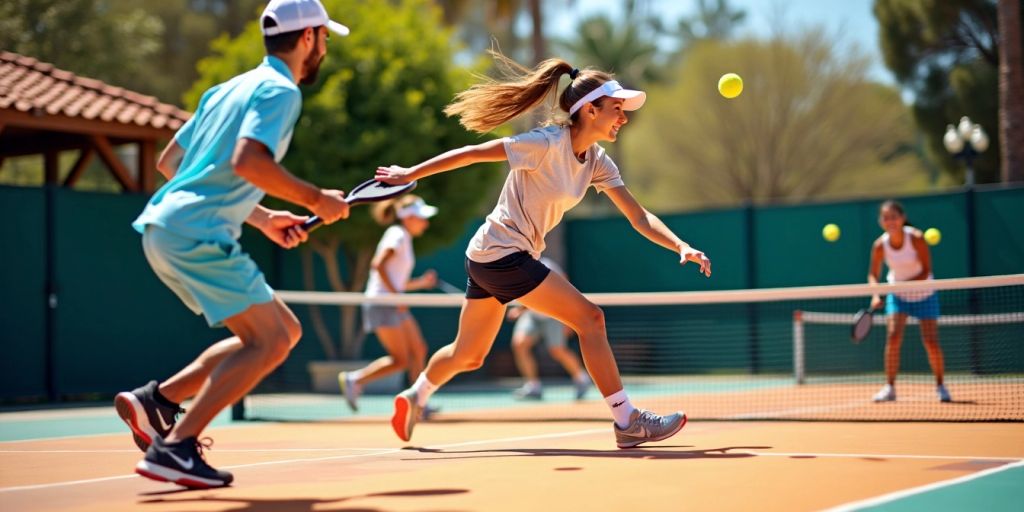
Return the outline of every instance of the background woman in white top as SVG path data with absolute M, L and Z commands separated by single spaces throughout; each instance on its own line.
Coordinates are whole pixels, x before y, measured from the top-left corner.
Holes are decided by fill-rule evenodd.
M 495 52 L 507 75 L 506 81 L 487 81 L 458 94 L 445 113 L 459 116 L 464 127 L 483 134 L 532 109 L 557 90 L 560 77 L 567 74 L 572 82 L 558 95 L 558 106 L 569 119 L 562 124 L 548 126 L 515 136 L 451 150 L 410 168 L 395 166 L 377 168 L 377 179 L 394 185 L 482 162 L 508 161 L 511 168 L 497 203 L 468 245 L 466 266 L 469 277 L 456 340 L 435 353 L 414 386 L 396 396 L 392 427 L 402 440 L 409 440 L 420 410 L 432 393 L 458 373 L 479 368 L 492 345 L 504 317 L 506 304 L 514 300 L 533 310 L 558 319 L 578 333 L 585 366 L 611 409 L 617 445 L 623 448 L 671 437 L 683 427 L 687 418 L 680 412 L 665 417 L 634 408 L 625 392 L 606 335 L 603 312 L 562 277 L 552 272 L 537 260 L 545 247 L 544 237 L 583 196 L 591 185 L 607 195 L 640 234 L 678 255 L 680 265 L 693 260 L 702 272 L 710 276 L 710 260 L 700 251 L 680 240 L 665 224 L 639 204 L 624 185 L 617 167 L 596 142 L 613 142 L 627 120 L 626 111 L 639 109 L 646 99 L 643 92 L 622 88 L 609 74 L 595 70 L 577 70 L 561 59 L 548 59 L 530 71 Z
M 389 225 L 376 248 L 365 293 L 367 297 L 433 288 L 437 286 L 437 274 L 432 269 L 417 278 L 410 279 L 415 263 L 412 239 L 422 235 L 429 226 L 429 219 L 437 213 L 437 208 L 426 204 L 422 198 L 414 195 L 406 195 L 397 199 L 375 205 L 372 215 L 380 225 Z M 426 355 L 426 345 L 417 322 L 406 306 L 364 304 L 362 309 L 365 331 L 375 333 L 388 355 L 381 357 L 360 370 L 338 373 L 339 384 L 349 406 L 356 411 L 358 398 L 365 384 L 398 371 L 406 370 L 412 383 L 422 371 Z
M 928 355 L 929 362 L 936 378 L 938 399 L 943 402 L 950 402 L 951 398 L 943 383 L 944 371 L 944 360 L 937 333 L 937 319 L 939 315 L 939 304 L 937 294 L 932 291 L 917 291 L 888 295 L 886 301 L 887 327 L 887 342 L 885 352 L 885 365 L 887 384 L 873 397 L 876 402 L 896 400 L 895 381 L 899 369 L 901 344 L 908 315 L 919 319 L 922 340 Z M 930 251 L 920 231 L 908 225 L 904 207 L 899 203 L 890 199 L 880 205 L 879 222 L 885 232 L 873 243 L 868 283 L 878 284 L 883 259 L 888 269 L 887 281 L 891 283 L 933 279 Z M 871 308 L 876 309 L 882 306 L 882 298 L 876 294 L 872 299 Z

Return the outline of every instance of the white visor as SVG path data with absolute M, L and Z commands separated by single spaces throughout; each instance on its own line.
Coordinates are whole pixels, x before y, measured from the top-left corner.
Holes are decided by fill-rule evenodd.
M 599 87 L 589 93 L 579 100 L 570 108 L 569 113 L 570 117 L 585 105 L 605 96 L 615 98 L 623 99 L 623 109 L 627 111 L 633 111 L 639 109 L 645 103 L 646 97 L 646 93 L 642 91 L 628 89 L 624 89 L 617 81 L 612 80 L 604 83 Z
M 417 199 L 416 201 L 408 205 L 397 210 L 396 214 L 398 218 L 403 219 L 414 216 L 425 219 L 429 219 L 438 213 L 438 208 L 427 204 L 423 199 Z

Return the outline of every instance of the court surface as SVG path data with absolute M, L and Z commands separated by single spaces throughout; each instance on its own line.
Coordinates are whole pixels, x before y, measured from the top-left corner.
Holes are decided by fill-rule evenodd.
M 131 470 L 141 456 L 111 408 L 0 414 L 0 438 L 13 440 L 0 442 L 0 510 L 293 511 L 347 510 L 446 511 L 534 510 L 781 510 L 1015 510 L 1024 499 L 1024 423 L 829 422 L 764 422 L 692 421 L 671 440 L 629 450 L 615 449 L 610 421 L 482 420 L 487 414 L 454 412 L 418 426 L 412 443 L 403 443 L 392 434 L 385 416 L 378 415 L 332 421 L 279 423 L 218 421 L 207 433 L 217 441 L 207 456 L 212 465 L 235 473 L 235 486 L 214 490 L 192 491 L 138 477 Z M 34 437 L 18 425 L 51 425 Z M 74 436 L 78 424 L 91 425 L 92 433 Z

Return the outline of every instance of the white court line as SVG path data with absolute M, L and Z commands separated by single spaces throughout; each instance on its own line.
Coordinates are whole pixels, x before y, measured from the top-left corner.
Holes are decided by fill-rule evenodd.
M 859 501 L 848 503 L 827 509 L 823 512 L 850 512 L 890 502 L 907 497 L 970 481 L 1010 469 L 1024 466 L 1024 460 L 1014 463 L 992 468 L 948 480 L 937 482 L 895 492 Z
M 407 451 L 403 448 L 387 448 L 374 453 L 357 454 L 310 458 L 301 458 L 221 467 L 223 469 L 233 469 L 303 462 L 315 462 L 391 454 Z M 474 441 L 441 445 L 426 448 L 440 449 L 481 444 L 499 443 L 575 436 L 607 431 L 607 429 L 591 429 L 578 431 L 562 433 L 537 435 Z M 130 474 L 92 479 L 0 488 L 0 493 L 63 487 L 120 480 L 139 477 L 135 474 Z
M 810 453 L 733 451 L 728 453 L 737 453 L 755 456 L 802 457 L 877 458 L 912 459 L 1015 461 L 1014 466 L 1024 462 L 1016 457 L 1002 457 L 943 455 L 878 454 Z M 487 444 L 494 444 L 523 441 L 569 437 L 608 432 L 606 428 L 599 428 L 559 433 L 480 440 L 423 447 L 430 449 L 442 449 Z M 306 462 L 314 462 L 386 455 L 408 451 L 404 448 L 385 448 L 379 449 L 365 448 L 359 450 L 376 450 L 372 453 L 328 456 L 324 457 L 290 459 L 229 466 L 224 466 L 223 470 Z M 135 474 L 92 479 L 0 488 L 0 493 L 61 487 L 103 482 L 132 478 L 137 478 Z M 297 449 L 294 451 L 307 451 L 304 449 Z

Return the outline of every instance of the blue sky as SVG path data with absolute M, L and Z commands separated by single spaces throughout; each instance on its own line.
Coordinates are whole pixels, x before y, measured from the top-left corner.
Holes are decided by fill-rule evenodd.
M 781 19 L 781 26 L 787 29 L 796 29 L 807 26 L 823 26 L 831 33 L 840 35 L 840 40 L 846 45 L 855 46 L 874 60 L 870 75 L 873 80 L 894 84 L 894 77 L 883 64 L 878 41 L 878 25 L 872 13 L 873 0 L 728 0 L 731 7 L 745 10 L 747 14 L 739 35 L 768 36 Z M 549 9 L 549 26 L 553 35 L 562 36 L 575 25 L 576 20 L 597 12 L 607 12 L 613 15 L 621 14 L 623 0 L 575 0 L 572 5 Z M 694 12 L 697 4 L 696 0 L 648 0 L 651 10 L 658 10 L 658 15 L 670 23 L 679 18 Z

